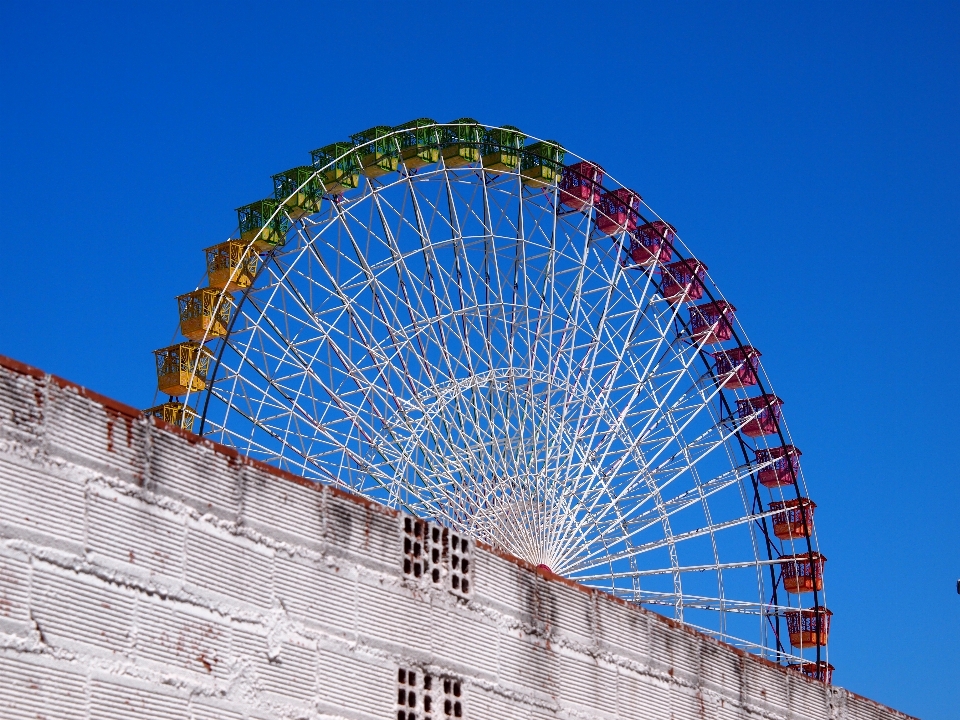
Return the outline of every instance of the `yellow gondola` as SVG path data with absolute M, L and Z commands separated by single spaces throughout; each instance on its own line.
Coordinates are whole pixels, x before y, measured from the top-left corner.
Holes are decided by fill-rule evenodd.
M 161 393 L 171 396 L 178 396 L 206 389 L 206 379 L 211 358 L 211 352 L 198 343 L 190 341 L 181 343 L 154 351 L 158 381 L 158 389 Z
M 205 249 L 207 271 L 210 287 L 222 289 L 232 292 L 245 290 L 252 285 L 256 275 L 259 259 L 256 253 L 248 251 L 247 247 L 243 242 L 235 240 L 230 240 Z
M 181 333 L 187 338 L 199 341 L 226 336 L 230 317 L 231 309 L 230 296 L 215 288 L 204 288 L 178 297 Z
M 168 423 L 192 432 L 195 419 L 197 416 L 193 409 L 179 402 L 170 401 L 154 407 L 149 408 L 144 411 L 144 415 L 155 417 Z

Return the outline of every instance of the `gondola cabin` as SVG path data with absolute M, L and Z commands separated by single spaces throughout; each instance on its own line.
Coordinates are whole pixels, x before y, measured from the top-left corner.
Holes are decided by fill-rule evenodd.
M 522 180 L 525 185 L 532 187 L 543 187 L 552 186 L 562 176 L 565 151 L 562 146 L 554 141 L 547 140 L 534 143 L 525 148 L 521 156 L 521 170 Z
M 157 418 L 165 422 L 188 431 L 192 433 L 196 414 L 193 409 L 180 402 L 172 401 L 144 410 L 144 415 Z
M 353 144 L 349 142 L 336 142 L 318 149 L 311 152 L 312 165 L 318 170 L 323 193 L 330 195 L 341 195 L 349 189 L 358 188 L 361 164 L 358 152 Z
M 431 164 L 437 163 L 439 159 L 439 138 L 435 120 L 427 118 L 420 118 L 400 125 L 395 129 L 404 131 L 396 136 L 400 147 L 401 161 L 408 170 L 413 170 Z
M 159 392 L 171 396 L 178 396 L 201 391 L 205 389 L 211 354 L 207 348 L 197 342 L 189 341 L 154 351 L 156 362 Z
M 707 269 L 706 265 L 694 258 L 687 258 L 662 266 L 661 271 L 661 292 L 664 298 L 671 304 L 695 301 L 702 298 L 704 291 L 704 286 L 702 280 Z
M 661 221 L 655 221 L 639 226 L 631 237 L 629 252 L 631 262 L 637 266 L 648 267 L 660 263 L 669 263 L 672 258 L 673 250 L 673 243 L 676 237 L 674 228 L 668 223 Z
M 790 663 L 786 666 L 788 670 L 797 672 L 811 679 L 818 680 L 828 685 L 832 684 L 832 676 L 835 668 L 824 660 L 816 662 Z
M 737 400 L 737 414 L 742 423 L 740 430 L 743 434 L 754 437 L 777 433 L 779 429 L 779 422 L 781 415 L 781 407 L 783 403 L 777 396 L 770 394 L 765 394 L 757 397 Z
M 690 332 L 692 340 L 703 345 L 720 343 L 731 339 L 733 332 L 732 321 L 736 308 L 723 299 L 690 307 Z
M 718 383 L 722 383 L 725 389 L 736 389 L 753 386 L 758 383 L 759 358 L 762 353 L 750 346 L 743 346 L 713 353 L 715 364 L 715 373 Z
M 223 289 L 229 292 L 243 291 L 252 285 L 257 273 L 259 257 L 256 252 L 246 246 L 242 241 L 230 240 L 206 249 L 206 264 L 209 283 L 210 287 Z
M 596 205 L 596 225 L 598 230 L 607 235 L 613 236 L 625 231 L 633 232 L 637 227 L 641 197 L 638 193 L 626 188 L 620 188 L 601 195 Z
M 393 128 L 389 126 L 376 126 L 351 136 L 352 142 L 357 146 L 362 172 L 365 176 L 373 178 L 397 171 L 400 157 L 400 150 L 396 139 L 392 136 Z
M 823 606 L 816 606 L 810 609 L 786 611 L 785 616 L 787 628 L 791 645 L 801 649 L 827 645 L 829 636 L 832 612 Z
M 481 149 L 481 158 L 483 167 L 489 172 L 514 172 L 519 168 L 521 151 L 526 137 L 518 128 L 511 126 L 485 129 Z
M 316 175 L 316 169 L 311 166 L 299 166 L 273 176 L 274 188 L 274 198 L 281 204 L 291 220 L 296 221 L 307 215 L 319 212 L 323 191 Z
M 813 514 L 817 504 L 806 498 L 796 498 L 782 501 L 772 501 L 769 505 L 769 511 L 780 511 L 774 514 L 771 519 L 775 536 L 784 541 L 809 537 L 813 527 Z
M 783 586 L 786 591 L 793 594 L 799 594 L 823 590 L 823 568 L 826 558 L 817 552 L 785 556 L 782 557 L 780 564 Z
M 178 301 L 181 333 L 191 340 L 202 341 L 222 337 L 227 334 L 231 311 L 230 296 L 214 288 L 204 288 L 177 297 Z
M 473 118 L 462 118 L 454 121 L 440 128 L 441 146 L 441 154 L 447 167 L 456 168 L 479 162 L 480 158 L 480 148 L 484 134 L 484 130 Z
M 758 475 L 759 482 L 766 487 L 771 488 L 792 485 L 800 469 L 799 457 L 803 453 L 793 445 L 786 445 L 777 447 L 756 449 L 755 454 L 755 462 L 759 468 Z
M 604 176 L 604 171 L 598 164 L 587 161 L 582 161 L 563 168 L 559 186 L 559 199 L 563 205 L 573 210 L 579 210 L 598 203 L 601 195 L 602 183 Z
M 286 234 L 290 228 L 290 223 L 286 215 L 280 208 L 280 203 L 274 198 L 268 198 L 250 204 L 237 209 L 241 241 L 245 244 L 252 244 L 258 252 L 268 252 L 285 244 Z

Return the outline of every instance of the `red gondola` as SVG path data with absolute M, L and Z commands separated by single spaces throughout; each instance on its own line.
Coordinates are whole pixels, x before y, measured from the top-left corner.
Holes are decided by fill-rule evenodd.
M 792 444 L 779 447 L 758 449 L 754 452 L 757 465 L 766 465 L 758 473 L 758 481 L 766 487 L 770 488 L 793 484 L 795 476 L 799 473 L 799 456 L 803 453 Z
M 596 224 L 599 231 L 608 235 L 614 235 L 624 231 L 632 232 L 636 229 L 641 198 L 639 194 L 625 187 L 602 194 L 596 204 L 597 211 Z
M 828 685 L 832 684 L 832 675 L 835 668 L 825 661 L 820 661 L 815 663 L 811 662 L 788 664 L 786 669 L 801 673 L 809 678 L 819 680 Z
M 732 336 L 732 319 L 736 308 L 725 300 L 720 300 L 690 307 L 690 327 L 691 337 L 694 341 L 704 344 L 713 344 L 729 340 Z
M 774 501 L 769 504 L 769 509 L 782 511 L 772 515 L 772 522 L 774 533 L 781 540 L 788 540 L 808 537 L 813 527 L 813 514 L 817 504 L 806 498 L 795 499 L 781 501 Z
M 729 389 L 742 388 L 757 385 L 760 352 L 751 346 L 745 346 L 713 353 L 715 361 L 715 372 L 719 382 L 723 380 L 723 387 Z
M 562 204 L 574 210 L 581 210 L 586 206 L 594 204 L 599 200 L 604 171 L 599 165 L 588 161 L 582 161 L 575 164 L 564 167 L 559 185 L 559 199 Z
M 649 266 L 658 263 L 667 263 L 672 259 L 673 243 L 676 239 L 674 226 L 662 221 L 655 221 L 643 225 L 636 229 L 632 237 L 629 251 L 630 257 L 634 264 L 640 266 Z
M 784 589 L 789 593 L 798 594 L 823 590 L 823 566 L 827 559 L 818 552 L 812 552 L 813 562 L 809 554 L 803 554 L 783 556 L 780 562 Z
M 698 300 L 703 297 L 704 287 L 702 279 L 708 266 L 693 258 L 688 258 L 668 264 L 662 267 L 662 282 L 661 291 L 665 299 L 671 303 L 686 302 Z
M 737 400 L 737 414 L 740 419 L 751 418 L 741 426 L 740 431 L 751 437 L 755 437 L 777 433 L 779 429 L 779 422 L 781 415 L 781 407 L 783 403 L 777 396 L 770 394 L 765 394 L 757 397 Z
M 816 606 L 812 609 L 789 611 L 785 613 L 787 628 L 791 645 L 798 648 L 806 648 L 826 645 L 828 641 L 832 612 L 823 606 Z

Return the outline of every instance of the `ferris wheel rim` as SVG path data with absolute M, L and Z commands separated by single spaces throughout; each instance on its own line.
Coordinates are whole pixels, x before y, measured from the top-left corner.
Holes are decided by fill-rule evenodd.
M 735 319 L 733 330 L 734 339 L 737 348 L 749 347 L 749 341 L 743 328 L 739 321 Z M 250 289 L 242 293 L 240 299 L 235 305 L 235 311 L 232 315 L 227 337 L 232 333 L 234 324 L 241 315 L 240 310 L 255 286 L 251 285 Z M 704 284 L 704 289 L 711 302 L 725 299 L 716 284 L 705 270 L 706 277 L 711 281 Z M 772 393 L 772 387 L 763 365 L 759 363 L 757 370 L 759 388 L 763 394 Z M 798 500 L 802 498 L 805 490 L 805 485 L 802 478 L 802 471 L 797 472 L 791 468 L 794 489 Z M 778 427 L 777 431 L 780 447 L 793 445 L 784 419 Z M 204 409 L 201 418 L 201 435 L 207 416 L 207 408 L 212 392 L 212 382 L 211 388 L 204 392 Z M 678 234 L 675 234 L 674 249 L 682 248 L 688 258 L 695 258 Z M 600 186 L 603 192 L 614 188 L 609 187 L 610 182 L 615 183 L 616 188 L 625 188 L 605 171 L 605 182 Z M 220 367 L 222 355 L 227 346 L 226 337 L 219 348 L 214 371 L 211 376 L 216 377 L 216 370 Z M 814 532 L 807 537 L 808 554 L 812 557 L 814 552 L 813 546 L 816 542 Z M 741 440 L 740 445 L 746 465 L 751 462 L 747 454 L 748 445 Z M 644 208 L 650 213 L 651 217 L 663 222 L 662 218 L 653 211 L 646 202 L 641 199 Z M 728 413 L 732 413 L 732 409 L 727 402 L 724 393 L 718 393 Z M 476 170 L 472 168 L 469 170 L 460 172 L 475 172 L 482 178 L 486 175 L 486 171 L 482 169 Z M 438 171 L 445 175 L 451 171 L 443 165 L 442 159 L 439 164 L 443 167 Z M 403 177 L 396 182 L 409 181 L 411 177 L 404 172 L 400 173 Z M 447 127 L 458 123 L 436 123 L 434 127 Z M 265 261 L 258 270 L 257 278 L 266 268 L 267 264 Z M 248 243 L 247 251 L 251 253 L 256 238 Z M 225 290 L 221 292 L 220 302 L 224 301 L 229 294 Z M 275 213 L 285 212 L 285 206 L 282 202 Z M 477 125 L 488 129 L 498 127 L 477 123 Z M 678 313 L 676 318 L 685 326 L 686 322 Z M 361 202 L 366 196 L 353 198 L 354 202 Z M 768 551 L 771 547 L 768 535 L 764 532 L 767 538 Z M 318 168 L 314 174 L 314 178 L 324 168 Z M 817 603 L 817 590 L 814 590 L 815 606 Z M 539 139 L 526 134 L 527 139 L 537 140 Z M 771 557 L 767 559 L 771 565 L 776 561 Z M 574 153 L 567 151 L 572 156 L 584 160 Z M 397 130 L 392 134 L 400 134 L 403 130 Z M 337 161 L 333 161 L 324 167 L 329 167 Z M 774 583 L 774 600 L 776 597 L 776 587 Z M 271 251 L 268 255 L 273 256 L 276 251 Z M 757 484 L 754 479 L 754 489 L 757 490 Z M 554 186 L 554 198 L 556 201 L 556 190 Z M 410 255 L 414 255 L 418 251 L 411 251 Z M 735 432 L 739 438 L 740 429 Z M 372 182 L 366 184 L 372 188 Z M 641 215 L 644 220 L 648 221 L 645 216 Z M 819 661 L 819 645 L 817 658 Z M 803 483 L 803 492 L 800 488 Z M 356 151 L 355 147 L 350 152 Z M 370 190 L 375 193 L 375 188 Z M 661 290 L 658 284 L 657 289 Z M 824 594 L 821 589 L 820 594 Z M 706 364 L 709 369 L 709 363 Z

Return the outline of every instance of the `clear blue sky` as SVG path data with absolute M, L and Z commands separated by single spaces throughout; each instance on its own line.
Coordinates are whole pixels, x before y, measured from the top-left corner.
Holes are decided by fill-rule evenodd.
M 201 249 L 226 237 L 236 225 L 234 207 L 269 194 L 269 175 L 308 160 L 307 151 L 362 129 L 424 116 L 445 120 L 468 115 L 485 122 L 513 124 L 595 159 L 646 199 L 705 261 L 761 351 L 804 459 L 827 565 L 829 603 L 836 616 L 830 651 L 838 684 L 924 718 L 954 718 L 960 705 L 960 524 L 958 480 L 958 312 L 960 3 L 460 3 L 422 3 L 388 9 L 364 3 L 191 3 L 6 3 L 0 28 L 0 228 L 7 279 L 1 286 L 0 351 L 140 407 L 151 402 L 154 379 L 150 351 L 168 342 L 176 328 L 174 295 L 195 287 L 203 273 Z

